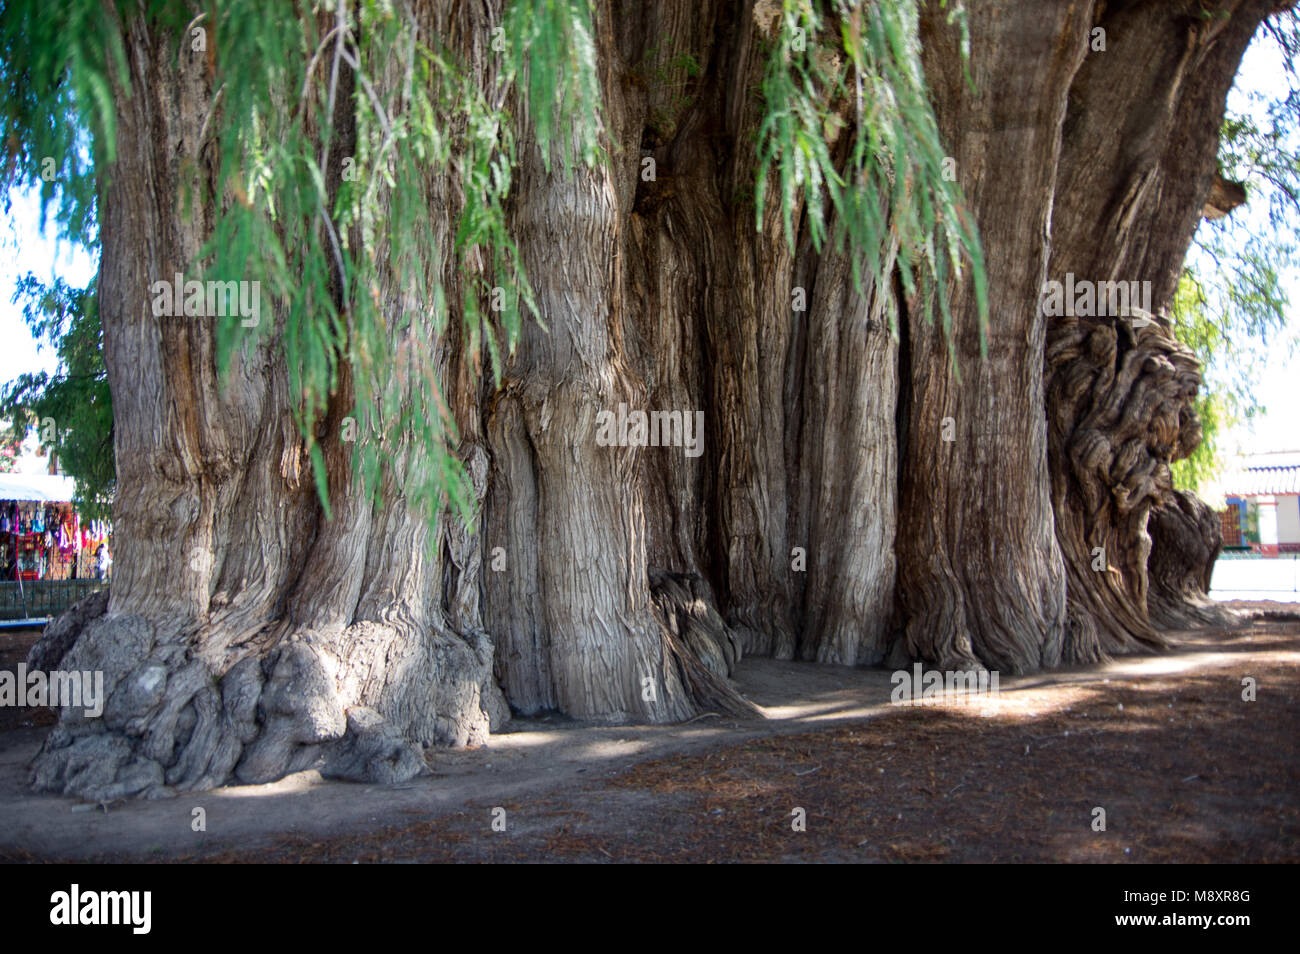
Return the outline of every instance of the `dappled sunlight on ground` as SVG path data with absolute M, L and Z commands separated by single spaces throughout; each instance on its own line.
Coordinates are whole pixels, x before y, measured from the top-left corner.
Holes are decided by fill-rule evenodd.
M 999 693 L 947 699 L 936 705 L 890 705 L 890 673 L 746 659 L 737 675 L 738 686 L 765 707 L 766 720 L 703 718 L 678 726 L 590 726 L 552 715 L 517 720 L 482 747 L 428 752 L 431 775 L 391 789 L 326 781 L 310 771 L 264 786 L 232 787 L 162 803 L 132 803 L 101 814 L 68 815 L 69 800 L 0 794 L 34 832 L 42 824 L 85 825 L 89 840 L 59 854 L 83 857 L 108 848 L 144 859 L 307 861 L 925 861 L 1228 862 L 1300 860 L 1300 624 L 1261 621 L 1244 632 L 1186 634 L 1169 653 L 1001 680 Z M 191 803 L 209 806 L 209 836 L 182 836 L 170 827 L 187 825 Z M 38 855 L 29 845 L 0 849 L 0 857 L 22 860 Z M 1255 702 L 1243 699 L 1243 678 L 1254 679 Z

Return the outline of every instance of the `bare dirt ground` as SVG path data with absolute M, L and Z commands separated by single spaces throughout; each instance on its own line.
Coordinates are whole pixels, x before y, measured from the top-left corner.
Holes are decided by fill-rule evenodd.
M 17 666 L 24 661 L 31 646 L 41 634 L 40 628 L 19 630 L 0 630 L 0 671 L 16 672 Z M 0 733 L 5 733 L 15 729 L 43 726 L 52 726 L 56 720 L 51 710 L 43 708 L 0 706 Z M 4 737 L 0 734 L 0 748 L 4 746 Z
M 0 708 L 0 861 L 78 860 L 301 861 L 766 861 L 1295 862 L 1300 849 L 1300 618 L 1274 616 L 1231 630 L 1181 634 L 1172 653 L 1124 658 L 1105 666 L 1002 679 L 999 695 L 923 707 L 892 706 L 890 673 L 753 659 L 743 661 L 736 681 L 768 718 L 747 724 L 706 717 L 677 727 L 599 727 L 555 717 L 515 720 L 488 745 L 472 750 L 430 750 L 430 774 L 392 788 L 327 781 L 307 771 L 270 785 L 233 787 L 163 801 L 84 805 L 72 799 L 33 795 L 24 788 L 25 766 L 49 728 L 47 713 Z M 32 638 L 0 634 L 0 666 L 16 666 Z M 1294 614 L 1298 607 L 1259 603 L 1237 607 Z M 1242 679 L 1256 679 L 1257 701 L 1244 702 Z M 1096 807 L 1105 809 L 1106 831 L 1093 831 Z M 204 809 L 206 831 L 193 831 L 198 808 Z

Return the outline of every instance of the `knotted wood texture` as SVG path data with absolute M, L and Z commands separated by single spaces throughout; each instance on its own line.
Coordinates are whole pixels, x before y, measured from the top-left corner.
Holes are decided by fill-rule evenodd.
M 427 331 L 472 487 L 473 516 L 430 524 L 407 511 L 406 486 L 426 461 L 408 440 L 382 448 L 390 469 L 374 498 L 363 493 L 338 434 L 357 386 L 344 367 L 320 428 L 334 516 L 321 510 L 292 414 L 291 376 L 274 344 L 285 315 L 265 308 L 272 332 L 236 357 L 229 381 L 217 378 L 212 320 L 154 317 L 148 307 L 149 282 L 187 270 L 230 196 L 219 189 L 207 113 L 216 91 L 208 62 L 140 18 L 121 24 L 135 92 L 118 91 L 118 160 L 102 198 L 101 318 L 115 414 L 117 570 L 108 604 L 80 608 L 39 647 L 45 664 L 104 670 L 109 696 L 102 720 L 65 710 L 32 769 L 36 787 L 95 798 L 160 795 L 275 777 L 312 765 L 339 777 L 393 781 L 423 770 L 422 747 L 480 742 L 510 714 L 557 709 L 588 721 L 678 721 L 708 711 L 755 715 L 727 678 L 744 652 L 847 665 L 922 660 L 943 668 L 1022 672 L 1160 643 L 1155 627 L 1195 599 L 1214 549 L 1196 502 L 1169 492 L 1167 463 L 1194 445 L 1195 361 L 1162 328 L 1111 315 L 1091 324 L 1050 320 L 1036 306 L 1048 278 L 1152 280 L 1156 311 L 1168 296 L 1211 185 L 1222 102 L 1248 38 L 1273 4 L 1248 0 L 1220 5 L 1228 18 L 1199 17 L 1201 3 L 986 0 L 970 6 L 972 88 L 964 72 L 958 31 L 935 1 L 923 4 L 920 39 L 938 125 L 984 241 L 992 312 L 985 358 L 969 281 L 945 287 L 953 317 L 951 356 L 934 302 L 906 297 L 899 281 L 853 289 L 847 252 L 814 248 L 805 209 L 795 202 L 793 246 L 782 235 L 777 184 L 770 180 L 762 230 L 754 227 L 755 148 L 765 106 L 759 94 L 777 7 L 733 0 L 594 3 L 606 159 L 567 175 L 545 163 L 522 110 L 515 109 L 518 159 L 508 216 L 546 328 L 528 320 L 498 385 L 471 372 L 487 363 L 462 340 L 458 304 L 444 334 Z M 502 3 L 411 2 L 422 36 L 438 39 L 484 92 L 496 95 L 500 64 L 490 46 Z M 619 406 L 704 414 L 703 448 L 601 446 L 596 417 Z M 464 196 L 456 175 L 429 176 L 421 195 L 436 220 L 430 247 L 451 249 Z M 453 254 L 428 261 L 454 304 L 463 290 Z M 395 329 L 406 303 L 391 280 L 377 291 Z M 378 96 L 393 95 L 402 73 L 394 62 L 375 78 Z M 1108 28 L 1107 52 L 1088 52 L 1091 29 Z M 844 127 L 825 130 L 828 148 L 843 156 Z M 323 172 L 331 200 L 341 176 L 336 160 Z M 1107 572 L 1092 572 L 1093 546 L 1105 548 Z M 880 255 L 893 262 L 900 238 L 889 235 Z

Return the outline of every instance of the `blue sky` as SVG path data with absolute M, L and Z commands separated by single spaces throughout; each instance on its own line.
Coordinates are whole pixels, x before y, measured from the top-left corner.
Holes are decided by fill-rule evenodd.
M 38 349 L 22 318 L 20 307 L 11 301 L 17 279 L 30 272 L 47 281 L 58 275 L 73 286 L 83 287 L 92 276 L 96 263 L 83 250 L 55 242 L 52 222 L 43 234 L 39 227 L 39 204 L 34 193 L 13 196 L 12 214 L 0 233 L 0 342 L 0 384 L 23 373 L 40 370 L 54 371 L 58 360 L 50 347 Z M 1255 399 L 1266 409 L 1252 425 L 1235 427 L 1224 442 L 1224 451 L 1255 453 L 1273 450 L 1300 450 L 1300 435 L 1295 424 L 1300 403 L 1300 383 L 1292 372 L 1290 355 L 1281 348 L 1271 348 L 1267 362 L 1258 371 Z M 1243 109 L 1249 92 L 1277 93 L 1285 71 L 1281 53 L 1273 43 L 1258 39 L 1247 52 L 1230 102 Z M 1300 275 L 1293 271 L 1282 279 L 1290 300 L 1288 319 L 1292 335 L 1298 330 L 1295 318 L 1300 305 Z
M 0 237 L 0 342 L 0 382 L 7 382 L 21 374 L 40 370 L 55 371 L 57 358 L 52 348 L 46 346 L 39 351 L 23 319 L 21 307 L 12 300 L 18 279 L 30 272 L 49 283 L 56 275 L 75 287 L 84 287 L 93 276 L 96 263 L 82 248 L 56 243 L 54 223 L 49 222 L 45 234 L 40 231 L 39 201 L 36 192 L 13 195 L 11 219 L 5 222 Z
M 1293 375 L 1291 355 L 1282 347 L 1270 347 L 1265 365 L 1258 371 L 1255 398 L 1265 410 L 1252 425 L 1240 425 L 1232 431 L 1223 449 L 1227 452 L 1257 453 L 1300 450 L 1300 435 L 1296 423 L 1296 413 L 1300 405 L 1300 383 Z M 1229 99 L 1229 109 L 1238 112 L 1247 112 L 1250 94 L 1279 96 L 1285 93 L 1286 65 L 1280 48 L 1270 39 L 1260 34 L 1248 49 Z M 1292 269 L 1282 275 L 1282 283 L 1289 300 L 1287 317 L 1290 334 L 1294 335 L 1300 330 L 1296 319 L 1300 312 L 1300 274 Z M 1258 208 L 1249 207 L 1234 214 L 1247 213 L 1249 223 L 1259 222 L 1261 228 L 1267 228 L 1266 219 Z

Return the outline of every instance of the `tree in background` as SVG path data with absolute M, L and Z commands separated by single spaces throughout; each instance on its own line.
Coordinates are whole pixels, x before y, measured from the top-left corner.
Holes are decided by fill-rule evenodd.
M 5 432 L 9 430 L 9 426 L 0 421 L 0 473 L 11 473 L 16 471 L 22 452 L 22 440 L 4 436 Z
M 1201 424 L 1202 440 L 1188 456 L 1171 464 L 1174 484 L 1178 488 L 1196 492 L 1213 482 L 1223 470 L 1226 450 L 1222 442 L 1229 429 L 1254 415 L 1258 411 L 1253 396 L 1253 382 L 1248 375 L 1232 375 L 1224 382 L 1214 372 L 1222 366 L 1232 367 L 1239 352 L 1229 339 L 1225 322 L 1211 320 L 1204 292 L 1191 273 L 1187 271 L 1180 281 L 1172 307 L 1172 314 L 1178 339 L 1190 347 L 1209 376 L 1196 399 L 1195 409 Z
M 56 455 L 62 471 L 76 478 L 76 508 L 91 519 L 109 515 L 115 477 L 112 402 L 104 360 L 94 281 L 85 289 L 71 288 L 61 280 L 47 286 L 30 274 L 20 281 L 13 302 L 23 302 L 23 315 L 37 343 L 55 348 L 60 361 L 54 375 L 46 372 L 27 373 L 5 384 L 0 394 L 0 416 L 11 421 L 9 436 L 19 447 L 33 428 L 46 451 Z
M 1294 355 L 1297 337 L 1288 324 L 1288 301 L 1280 276 L 1300 272 L 1300 122 L 1300 40 L 1293 18 L 1266 22 L 1255 42 L 1275 51 L 1282 64 L 1279 90 L 1271 95 L 1251 92 L 1236 109 L 1231 103 L 1223 124 L 1218 157 L 1219 171 L 1171 310 L 1176 336 L 1192 348 L 1205 371 L 1206 381 L 1196 401 L 1204 438 L 1190 456 L 1172 465 L 1176 486 L 1194 491 L 1217 478 L 1231 449 L 1220 444 L 1229 429 L 1252 418 L 1261 410 L 1253 394 L 1257 376 L 1272 350 Z

